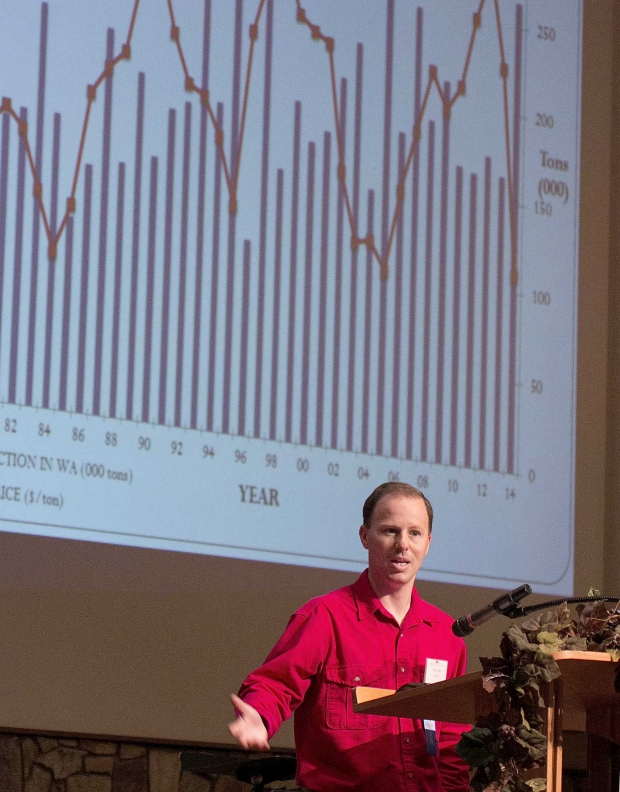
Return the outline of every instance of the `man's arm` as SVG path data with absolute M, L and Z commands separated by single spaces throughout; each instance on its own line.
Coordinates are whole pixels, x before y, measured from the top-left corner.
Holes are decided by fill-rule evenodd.
M 239 716 L 231 725 L 231 733 L 243 745 L 242 740 L 248 732 L 252 740 L 259 740 L 251 746 L 260 744 L 262 748 L 268 748 L 267 740 L 275 734 L 284 720 L 288 719 L 304 697 L 313 677 L 324 660 L 328 629 L 323 615 L 312 609 L 310 613 L 297 611 L 291 618 L 284 633 L 270 653 L 264 664 L 249 675 L 244 682 L 238 696 L 233 700 Z M 236 704 L 238 698 L 249 709 L 246 713 Z
M 270 750 L 267 730 L 261 716 L 255 708 L 245 702 L 235 694 L 231 694 L 231 700 L 237 711 L 238 715 L 235 721 L 229 724 L 228 728 L 231 734 L 245 750 Z

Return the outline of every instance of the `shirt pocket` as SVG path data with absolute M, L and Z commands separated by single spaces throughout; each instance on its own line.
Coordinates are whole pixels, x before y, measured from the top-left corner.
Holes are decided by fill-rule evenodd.
M 326 699 L 325 711 L 326 717 L 326 725 L 332 729 L 370 729 L 383 727 L 387 716 L 371 715 L 353 712 L 354 694 L 353 689 L 360 686 L 377 687 L 385 687 L 385 672 L 383 668 L 357 664 L 351 665 L 327 666 L 324 671 L 325 677 Z

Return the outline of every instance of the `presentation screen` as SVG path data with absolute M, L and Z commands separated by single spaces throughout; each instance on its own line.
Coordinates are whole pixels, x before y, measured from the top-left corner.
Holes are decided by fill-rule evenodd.
M 353 571 L 366 565 L 357 533 L 363 500 L 381 481 L 407 481 L 425 492 L 436 509 L 434 546 L 421 578 L 506 589 L 527 581 L 539 592 L 570 594 L 573 586 L 574 480 L 582 3 L 578 0 L 418 0 L 107 0 L 19 0 L 0 9 L 0 528 L 5 531 Z

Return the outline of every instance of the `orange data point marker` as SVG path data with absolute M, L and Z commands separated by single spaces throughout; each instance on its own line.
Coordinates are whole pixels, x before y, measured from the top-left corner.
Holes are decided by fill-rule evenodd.
M 360 244 L 360 240 L 355 236 L 351 236 L 351 249 L 353 252 L 357 252 L 359 248 Z
M 106 60 L 104 70 L 106 77 L 111 77 L 113 76 L 114 66 L 114 61 L 112 60 Z
M 57 255 L 57 246 L 56 242 L 50 242 L 48 249 L 48 258 L 50 262 L 55 262 Z
M 346 167 L 343 163 L 339 163 L 337 171 L 337 176 L 339 181 L 343 183 L 344 183 L 346 176 Z
M 479 12 L 475 12 L 473 16 L 473 25 L 475 29 L 479 29 L 481 26 L 481 15 Z
M 176 42 L 180 41 L 179 40 L 180 32 L 179 26 L 173 25 L 171 27 L 171 31 L 170 35 L 172 40 Z
M 69 197 L 67 200 L 67 214 L 71 214 L 75 213 L 76 209 L 76 201 L 75 197 Z
M 438 70 L 436 65 L 430 65 L 429 68 L 429 79 L 432 80 L 437 80 L 438 74 Z
M 94 85 L 88 85 L 87 88 L 87 98 L 89 102 L 95 101 L 96 97 L 96 86 Z
M 256 41 L 258 38 L 259 31 L 258 26 L 258 24 L 254 23 L 249 26 L 249 36 L 251 41 Z
M 7 97 L 3 97 L 2 102 L 0 106 L 0 113 L 6 112 L 10 112 L 11 110 L 11 99 Z
M 200 95 L 201 103 L 203 107 L 207 107 L 209 103 L 209 91 L 206 89 L 204 89 L 200 91 Z
M 186 92 L 190 92 L 194 91 L 195 87 L 194 79 L 190 76 L 185 77 L 185 90 Z
M 298 7 L 296 17 L 296 21 L 301 24 L 305 23 L 307 18 L 306 15 L 305 11 L 302 7 Z
M 129 44 L 126 43 L 122 45 L 121 52 L 121 58 L 128 60 L 130 60 L 131 56 L 131 48 Z
M 509 70 L 508 63 L 504 62 L 500 64 L 500 76 L 504 79 L 508 78 Z
M 326 49 L 329 54 L 333 54 L 333 53 L 335 49 L 335 41 L 333 37 L 327 37 L 325 41 Z
M 222 146 L 224 142 L 224 134 L 223 130 L 217 128 L 216 133 L 216 144 L 220 146 Z
M 236 196 L 232 196 L 230 197 L 229 208 L 229 213 L 232 215 L 236 215 L 238 210 L 238 204 Z
M 35 182 L 33 186 L 33 194 L 35 199 L 40 200 L 42 197 L 43 188 L 43 184 L 39 181 L 40 182 Z
M 466 95 L 466 84 L 465 80 L 461 80 L 458 84 L 458 93 L 461 97 Z

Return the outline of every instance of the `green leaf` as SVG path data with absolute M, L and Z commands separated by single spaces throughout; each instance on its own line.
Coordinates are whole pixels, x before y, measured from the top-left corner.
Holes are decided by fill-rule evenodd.
M 585 637 L 579 636 L 568 636 L 564 641 L 563 650 L 570 651 L 587 651 L 587 641 Z
M 602 595 L 600 590 L 594 588 L 590 588 L 587 595 L 589 597 L 601 597 Z
M 454 748 L 457 754 L 472 768 L 489 764 L 498 758 L 498 743 L 495 735 L 493 731 L 487 728 L 475 727 L 469 731 L 462 734 L 461 739 Z
M 537 778 L 535 779 L 531 779 L 525 783 L 528 785 L 533 792 L 543 792 L 547 787 L 546 779 L 542 778 Z
M 619 659 L 620 661 L 620 649 L 616 648 L 606 648 L 605 651 L 611 656 L 614 661 L 614 662 L 618 662 Z
M 562 646 L 562 642 L 557 632 L 551 632 L 543 631 L 538 634 L 537 639 L 541 650 L 547 654 L 552 654 L 560 650 Z
M 554 624 L 556 620 L 556 613 L 552 610 L 548 610 L 546 611 L 542 611 L 534 614 L 521 623 L 522 630 L 526 632 L 532 632 L 540 629 L 550 624 Z
M 509 658 L 520 652 L 529 651 L 533 651 L 537 648 L 535 644 L 531 644 L 525 632 L 518 625 L 512 625 L 508 630 L 504 632 L 502 640 L 500 645 L 500 649 L 504 658 Z

